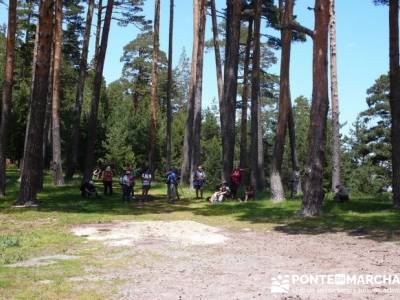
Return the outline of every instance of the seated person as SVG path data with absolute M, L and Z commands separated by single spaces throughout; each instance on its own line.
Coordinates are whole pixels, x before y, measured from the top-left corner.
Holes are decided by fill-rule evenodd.
M 219 188 L 209 199 L 210 202 L 213 203 L 222 202 L 224 199 L 225 198 L 230 196 L 230 190 L 228 185 L 225 181 Z
M 97 196 L 97 193 L 96 188 L 93 182 L 93 181 L 90 180 L 82 184 L 80 188 L 81 194 L 82 197 L 89 198 L 93 196 Z
M 336 187 L 336 191 L 335 193 L 334 200 L 339 203 L 341 203 L 349 201 L 349 195 L 347 190 L 342 184 L 338 184 Z
M 100 180 L 100 177 L 102 173 L 102 172 L 101 168 L 97 167 L 93 170 L 92 176 L 93 174 L 93 178 L 98 180 L 99 178 Z
M 246 187 L 245 194 L 244 198 L 240 199 L 245 202 L 246 202 L 251 199 L 254 199 L 255 195 L 255 193 L 254 189 L 252 185 L 249 185 Z

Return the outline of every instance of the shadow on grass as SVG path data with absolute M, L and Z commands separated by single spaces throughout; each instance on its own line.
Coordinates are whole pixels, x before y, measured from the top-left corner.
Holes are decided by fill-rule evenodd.
M 121 198 L 121 192 L 117 183 L 115 186 L 115 193 L 111 196 L 103 196 L 97 199 L 85 199 L 81 197 L 78 187 L 78 182 L 62 187 L 53 187 L 49 180 L 49 176 L 46 176 L 45 191 L 39 195 L 41 203 L 38 208 L 14 209 L 10 207 L 17 198 L 18 185 L 17 181 L 18 175 L 16 171 L 8 174 L 9 193 L 5 200 L 0 202 L 0 213 L 7 214 L 17 214 L 28 210 L 42 212 L 53 212 L 87 214 L 122 215 L 168 214 L 179 212 L 184 212 L 195 215 L 213 218 L 226 217 L 236 221 L 250 222 L 256 224 L 271 224 L 275 225 L 275 230 L 289 234 L 317 234 L 341 232 L 346 232 L 351 235 L 361 236 L 379 241 L 390 240 L 400 240 L 400 213 L 391 209 L 392 205 L 388 198 L 355 197 L 348 203 L 338 204 L 329 199 L 324 203 L 322 216 L 313 218 L 301 218 L 296 216 L 301 204 L 300 199 L 291 200 L 282 203 L 274 204 L 270 201 L 266 201 L 266 195 L 260 195 L 261 199 L 245 203 L 240 203 L 236 201 L 229 201 L 216 205 L 212 205 L 208 203 L 191 199 L 192 194 L 187 192 L 182 193 L 184 197 L 174 205 L 166 202 L 165 188 L 163 184 L 156 184 L 152 189 L 152 201 L 142 203 L 135 201 L 124 203 Z M 97 183 L 98 191 L 101 191 L 101 183 Z

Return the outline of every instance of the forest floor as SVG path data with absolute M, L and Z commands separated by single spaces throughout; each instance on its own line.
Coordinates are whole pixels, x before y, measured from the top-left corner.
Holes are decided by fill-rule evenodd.
M 153 187 L 153 201 L 122 203 L 118 189 L 114 196 L 87 200 L 80 197 L 76 184 L 54 189 L 46 180 L 44 192 L 39 195 L 41 203 L 37 208 L 12 209 L 17 193 L 16 174 L 11 173 L 7 198 L 0 203 L 0 299 L 400 299 L 400 283 L 364 282 L 368 275 L 400 275 L 400 214 L 390 209 L 390 202 L 385 198 L 354 197 L 349 204 L 338 205 L 327 199 L 322 217 L 303 220 L 295 216 L 301 202 L 297 199 L 276 205 L 263 198 L 248 203 L 228 202 L 219 205 L 212 205 L 200 200 L 193 200 L 193 194 L 187 190 L 182 191 L 183 200 L 174 205 L 165 202 L 165 189 L 162 185 Z M 358 283 L 342 284 L 343 276 L 357 276 Z M 317 282 L 309 284 L 311 274 Z

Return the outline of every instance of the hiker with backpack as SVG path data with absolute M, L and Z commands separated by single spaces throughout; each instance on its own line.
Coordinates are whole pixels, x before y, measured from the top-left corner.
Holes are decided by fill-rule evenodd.
M 151 187 L 152 175 L 149 169 L 145 169 L 147 170 L 141 175 L 142 185 L 142 198 L 145 200 L 149 199 L 148 198 L 148 194 L 149 190 Z
M 112 184 L 113 178 L 113 173 L 110 166 L 106 166 L 108 167 L 102 172 L 102 178 L 104 189 L 104 195 L 112 195 L 113 193 L 113 188 Z
M 170 168 L 167 173 L 166 176 L 167 192 L 168 202 L 175 203 L 178 197 L 177 187 L 178 183 L 178 177 L 176 172 L 174 169 Z
M 204 198 L 203 197 L 203 187 L 205 183 L 206 176 L 204 170 L 203 172 L 202 166 L 198 166 L 198 168 L 194 171 L 193 178 L 193 185 L 195 189 L 196 193 L 196 199 L 199 199 L 199 191 L 200 193 L 200 199 Z
M 134 192 L 135 180 L 136 174 L 135 170 L 132 165 L 133 164 L 128 164 L 127 171 L 127 172 L 129 171 L 130 176 L 132 185 L 131 196 L 132 199 L 135 199 Z
M 130 201 L 132 198 L 133 183 L 133 179 L 131 175 L 131 171 L 127 170 L 126 170 L 125 174 L 120 178 L 120 184 L 122 189 L 123 195 L 123 201 L 126 202 Z

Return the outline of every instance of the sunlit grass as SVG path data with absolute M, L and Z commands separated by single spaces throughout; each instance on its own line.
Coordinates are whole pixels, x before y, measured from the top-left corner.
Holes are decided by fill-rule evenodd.
M 228 201 L 217 205 L 213 205 L 203 200 L 195 200 L 193 191 L 186 188 L 180 188 L 181 200 L 174 205 L 166 202 L 166 184 L 156 183 L 151 190 L 152 201 L 142 203 L 135 201 L 123 203 L 118 183 L 114 183 L 115 191 L 114 196 L 103 196 L 101 192 L 101 182 L 96 183 L 101 197 L 97 199 L 84 199 L 80 196 L 78 180 L 58 189 L 52 185 L 50 176 L 46 176 L 43 192 L 38 195 L 40 204 L 37 208 L 16 209 L 12 207 L 18 195 L 17 170 L 10 170 L 8 174 L 7 197 L 0 201 L 0 299 L 16 298 L 21 299 L 58 299 L 62 298 L 77 299 L 103 299 L 109 297 L 114 291 L 112 283 L 96 282 L 82 290 L 77 289 L 78 283 L 71 282 L 68 278 L 85 275 L 85 266 L 93 266 L 106 268 L 109 263 L 124 265 L 121 261 L 103 261 L 96 256 L 99 251 L 105 257 L 110 250 L 99 244 L 87 244 L 84 238 L 73 236 L 70 231 L 71 226 L 84 223 L 99 223 L 120 220 L 193 220 L 208 224 L 232 229 L 249 228 L 256 230 L 269 230 L 273 228 L 289 234 L 320 234 L 326 232 L 344 231 L 350 234 L 354 231 L 359 231 L 369 238 L 380 240 L 399 240 L 400 214 L 392 209 L 388 198 L 362 197 L 353 198 L 349 203 L 338 204 L 329 199 L 325 201 L 321 217 L 306 219 L 298 218 L 297 213 L 301 204 L 300 198 L 277 204 L 271 203 L 263 193 L 257 200 L 246 203 L 235 201 Z M 3 266 L 40 255 L 65 254 L 80 256 L 77 260 L 65 261 L 50 266 L 31 268 L 9 268 Z M 140 187 L 137 183 L 135 194 L 140 193 Z M 212 191 L 206 191 L 205 196 L 209 196 Z M 42 283 L 49 279 L 52 283 Z

